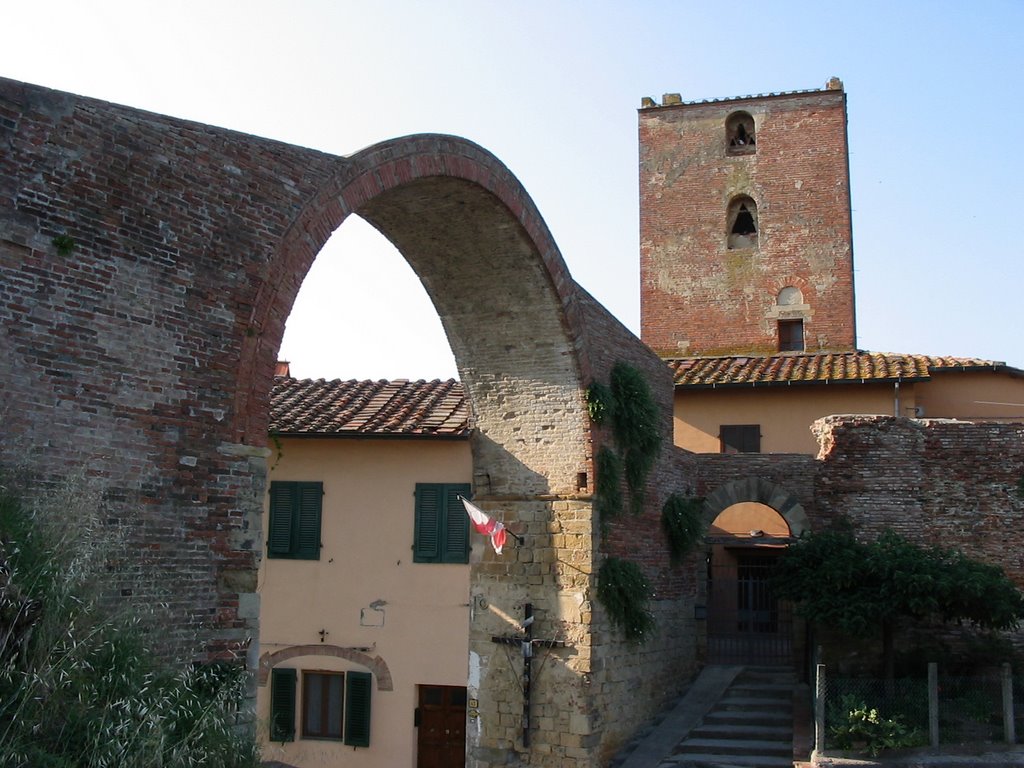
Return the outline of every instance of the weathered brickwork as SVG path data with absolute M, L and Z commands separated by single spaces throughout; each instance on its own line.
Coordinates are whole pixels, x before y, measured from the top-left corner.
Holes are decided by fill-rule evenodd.
M 692 103 L 649 104 L 639 111 L 641 264 L 641 338 L 662 356 L 739 353 L 769 353 L 779 349 L 778 321 L 802 319 L 805 349 L 853 349 L 855 342 L 851 224 L 845 98 L 837 80 L 827 90 Z M 756 237 L 729 245 L 730 203 L 749 196 L 756 208 Z M 731 152 L 725 126 L 729 117 L 741 112 L 751 116 L 757 143 Z
M 605 553 L 591 513 L 594 443 L 583 397 L 585 386 L 623 358 L 647 373 L 662 409 L 665 447 L 654 475 L 650 512 L 635 524 L 647 543 L 616 537 L 608 552 L 665 550 L 655 521 L 665 493 L 682 484 L 671 440 L 671 383 L 668 369 L 573 282 L 541 217 L 515 177 L 489 153 L 464 139 L 427 135 L 386 142 L 345 158 L 0 79 L 0 347 L 6 363 L 0 377 L 0 409 L 6 432 L 0 465 L 28 465 L 44 480 L 81 467 L 104 483 L 106 516 L 131 530 L 130 547 L 113 576 L 112 593 L 166 606 L 171 620 L 160 636 L 163 653 L 211 658 L 256 649 L 255 572 L 262 545 L 259 523 L 264 491 L 268 397 L 284 324 L 305 274 L 324 242 L 351 212 L 366 218 L 398 246 L 425 284 L 447 331 L 472 408 L 475 499 L 486 509 L 499 509 L 530 542 L 510 561 L 478 549 L 471 568 L 470 681 L 482 714 L 470 730 L 469 765 L 592 766 L 653 711 L 693 666 L 686 601 L 660 600 L 663 636 L 639 654 L 612 632 L 594 599 L 594 570 Z M 557 633 L 570 647 L 553 651 L 537 682 L 531 749 L 521 745 L 522 695 L 506 654 L 490 637 L 515 631 L 525 602 L 536 605 L 538 638 Z M 687 580 L 651 559 L 647 566 L 666 597 L 685 593 Z
M 1024 589 L 1024 498 L 1019 487 L 1024 475 L 1024 425 L 940 420 L 914 420 L 891 417 L 845 416 L 822 419 L 814 425 L 822 446 L 819 470 L 815 479 L 816 527 L 845 515 L 855 522 L 863 536 L 873 537 L 887 527 L 916 542 L 961 548 L 969 555 L 1001 566 Z

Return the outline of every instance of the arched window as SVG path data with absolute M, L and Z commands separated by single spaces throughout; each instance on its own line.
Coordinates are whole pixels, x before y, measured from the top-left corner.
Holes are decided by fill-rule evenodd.
M 726 140 L 727 154 L 735 155 L 750 154 L 756 152 L 756 144 L 755 127 L 753 118 L 748 112 L 735 112 L 726 119 Z
M 730 204 L 727 216 L 727 248 L 731 250 L 756 248 L 758 243 L 758 230 L 757 207 L 753 199 L 747 196 L 741 196 L 734 199 Z
M 777 296 L 777 305 L 786 307 L 803 304 L 803 298 L 802 293 L 799 288 L 792 286 L 786 286 L 781 289 Z

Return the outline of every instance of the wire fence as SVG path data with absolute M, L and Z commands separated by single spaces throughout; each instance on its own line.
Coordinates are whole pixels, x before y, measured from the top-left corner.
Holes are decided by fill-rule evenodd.
M 1014 741 L 1020 744 L 1024 730 L 1024 678 L 1011 678 L 1006 669 L 986 675 L 964 676 L 942 675 L 935 667 L 930 678 L 904 678 L 893 680 L 826 677 L 823 668 L 819 667 L 817 719 L 819 749 L 876 751 L 889 748 L 952 744 L 976 744 Z

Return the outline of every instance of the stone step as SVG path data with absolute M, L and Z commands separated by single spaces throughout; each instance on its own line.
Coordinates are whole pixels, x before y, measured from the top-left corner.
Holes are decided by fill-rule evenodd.
M 741 683 L 750 682 L 760 682 L 779 683 L 792 685 L 798 682 L 797 675 L 791 671 L 751 671 L 748 669 L 741 673 L 737 678 L 737 682 Z
M 734 695 L 763 698 L 776 699 L 788 699 L 792 697 L 793 686 L 784 684 L 734 684 L 729 690 L 727 695 Z
M 751 740 L 780 741 L 790 745 L 792 741 L 792 729 L 790 725 L 764 725 L 752 723 L 710 723 L 706 721 L 691 732 L 688 737 L 693 738 L 728 740 L 732 739 Z
M 766 740 L 723 739 L 701 738 L 689 738 L 674 749 L 674 754 L 711 754 L 730 757 L 740 755 L 763 757 L 789 757 L 792 761 L 792 747 L 791 740 L 778 741 Z
M 727 692 L 715 708 L 716 710 L 739 711 L 757 711 L 767 709 L 774 711 L 791 711 L 792 707 L 791 698 L 770 700 L 764 698 L 744 696 L 734 696 Z
M 689 754 L 677 754 L 659 764 L 659 768 L 664 768 L 670 766 L 678 766 L 678 768 L 792 768 L 793 764 L 792 756 L 784 757 L 762 757 L 745 755 L 725 756 L 710 754 L 693 753 Z
M 746 724 L 753 725 L 782 726 L 790 727 L 792 723 L 792 713 L 775 709 L 770 710 L 753 710 L 749 711 L 735 710 L 714 710 L 705 716 L 704 722 L 713 725 L 727 725 L 731 724 L 740 725 Z

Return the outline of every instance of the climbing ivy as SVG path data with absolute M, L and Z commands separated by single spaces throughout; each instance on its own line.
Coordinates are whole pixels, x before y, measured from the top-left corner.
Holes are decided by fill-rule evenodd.
M 73 251 L 76 245 L 75 241 L 72 237 L 65 234 L 63 234 L 53 237 L 52 243 L 60 256 L 69 256 Z
M 661 521 L 669 546 L 671 562 L 675 565 L 680 563 L 684 557 L 702 538 L 703 528 L 700 512 L 704 502 L 703 498 L 696 497 L 686 498 L 674 493 L 669 496 L 663 507 Z
M 632 643 L 638 643 L 646 638 L 654 629 L 655 623 L 649 609 L 649 603 L 653 595 L 651 587 L 637 563 L 617 558 L 608 558 L 601 567 L 598 574 L 597 597 L 608 613 L 612 625 L 622 629 L 627 640 Z
M 596 424 L 600 424 L 613 413 L 614 407 L 614 403 L 611 392 L 608 387 L 599 382 L 592 382 L 586 391 L 586 399 L 589 416 Z
M 596 459 L 596 470 L 595 507 L 599 515 L 603 532 L 609 522 L 621 514 L 623 503 L 621 487 L 622 468 L 619 458 L 609 447 L 605 446 L 599 450 Z
M 658 425 L 658 409 L 645 378 L 638 370 L 625 362 L 619 361 L 612 368 L 610 379 L 610 388 L 614 405 L 612 413 L 612 427 L 617 445 L 622 455 L 625 478 L 630 491 L 631 511 L 637 515 L 642 510 L 643 490 L 650 471 L 660 451 L 661 437 Z
M 644 376 L 635 368 L 620 360 L 612 368 L 609 387 L 595 381 L 587 388 L 586 397 L 589 413 L 595 424 L 610 421 L 616 448 L 615 461 L 601 455 L 607 450 L 611 454 L 611 448 L 603 447 L 597 457 L 597 506 L 603 513 L 602 526 L 622 509 L 620 478 L 624 475 L 629 493 L 630 511 L 638 515 L 642 510 L 643 494 L 647 479 L 660 450 L 661 440 L 658 409 Z M 614 474 L 614 478 L 602 476 L 606 474 Z

